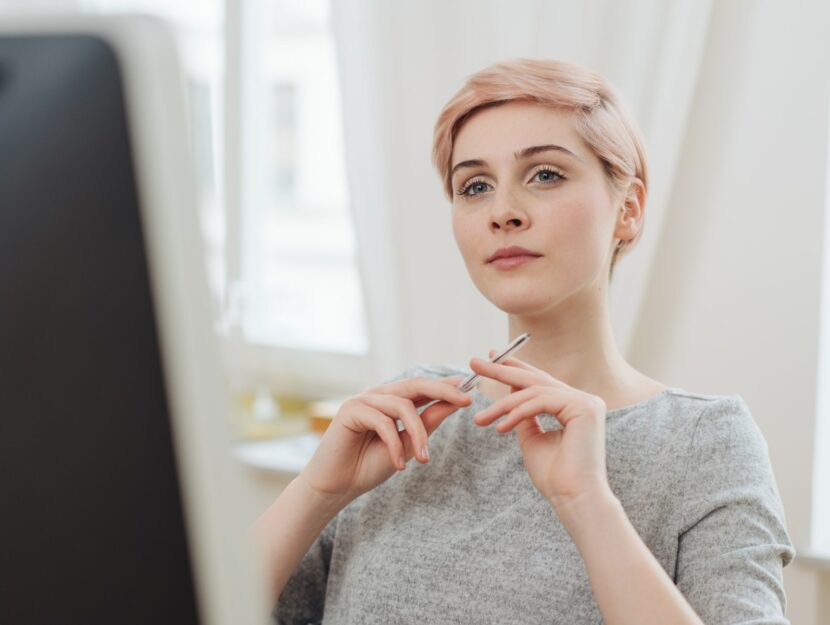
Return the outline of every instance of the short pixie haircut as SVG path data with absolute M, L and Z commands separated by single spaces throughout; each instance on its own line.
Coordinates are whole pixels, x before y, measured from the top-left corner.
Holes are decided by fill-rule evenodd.
M 487 108 L 517 101 L 535 103 L 571 112 L 577 132 L 602 163 L 611 189 L 618 194 L 625 192 L 634 178 L 639 178 L 647 192 L 648 174 L 644 142 L 639 128 L 625 107 L 615 87 L 599 74 L 580 65 L 553 60 L 517 59 L 495 64 L 471 75 L 460 89 L 443 108 L 435 124 L 432 149 L 432 160 L 441 178 L 447 198 L 452 202 L 453 192 L 450 171 L 454 142 L 461 128 L 475 113 Z M 642 227 L 634 239 L 623 244 L 621 248 L 630 247 L 641 237 Z M 621 247 L 614 252 L 611 266 L 612 271 Z

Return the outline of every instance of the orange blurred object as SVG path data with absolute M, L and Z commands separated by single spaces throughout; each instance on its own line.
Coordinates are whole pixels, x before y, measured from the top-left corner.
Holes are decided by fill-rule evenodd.
M 326 430 L 342 404 L 342 400 L 321 400 L 311 402 L 308 406 L 306 413 L 310 423 L 311 430 L 318 433 L 323 434 Z

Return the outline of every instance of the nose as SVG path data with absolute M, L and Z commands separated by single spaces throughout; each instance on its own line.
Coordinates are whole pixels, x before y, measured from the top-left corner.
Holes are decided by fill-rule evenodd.
M 506 229 L 519 229 L 527 226 L 529 222 L 527 213 L 521 209 L 516 197 L 506 191 L 502 194 L 497 193 L 493 202 L 491 216 L 490 227 L 492 231 L 496 231 Z

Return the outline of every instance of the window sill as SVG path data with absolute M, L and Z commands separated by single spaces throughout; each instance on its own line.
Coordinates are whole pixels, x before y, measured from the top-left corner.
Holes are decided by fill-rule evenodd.
M 263 441 L 239 443 L 234 446 L 233 455 L 245 465 L 287 477 L 296 477 L 301 472 L 313 455 L 320 441 L 320 434 L 310 432 L 298 435 L 290 436 Z
M 826 573 L 830 573 L 830 553 L 822 552 L 810 549 L 797 549 L 796 556 L 794 562 L 798 563 L 806 567 Z

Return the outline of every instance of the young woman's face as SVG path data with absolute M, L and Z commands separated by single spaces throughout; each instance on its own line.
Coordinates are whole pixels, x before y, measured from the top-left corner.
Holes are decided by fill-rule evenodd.
M 615 204 L 600 159 L 582 142 L 566 112 L 532 103 L 511 103 L 481 110 L 469 119 L 456 137 L 451 163 L 451 184 L 453 189 L 452 218 L 454 236 L 473 281 L 484 296 L 505 312 L 527 315 L 544 312 L 575 293 L 588 288 L 605 288 L 606 273 L 615 242 L 614 233 L 621 204 Z M 515 268 L 501 269 L 487 260 L 498 248 L 519 246 L 542 255 Z

